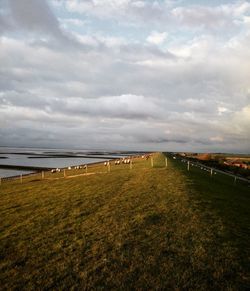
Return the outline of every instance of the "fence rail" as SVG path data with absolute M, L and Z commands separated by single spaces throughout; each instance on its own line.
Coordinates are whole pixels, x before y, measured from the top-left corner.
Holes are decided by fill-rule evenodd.
M 88 164 L 84 164 L 76 165 L 68 167 L 60 168 L 54 169 L 56 168 L 41 168 L 37 171 L 33 173 L 28 173 L 15 176 L 7 177 L 0 177 L 0 186 L 4 182 L 19 181 L 22 183 L 28 181 L 28 179 L 34 177 L 38 180 L 45 180 L 43 179 L 55 180 L 65 178 L 72 178 L 91 174 L 95 174 L 108 173 L 114 171 L 114 169 L 126 169 L 130 170 L 134 169 L 134 163 L 133 161 L 140 158 L 144 155 L 132 156 L 112 158 L 107 159 L 101 162 L 97 162 Z M 119 165 L 115 164 L 118 160 L 120 161 Z M 125 164 L 122 163 L 123 160 L 126 160 Z M 147 153 L 145 156 L 150 156 Z
M 203 164 L 202 163 L 187 159 L 187 158 L 180 157 L 173 155 L 172 158 L 174 158 L 178 160 L 186 163 L 187 165 L 187 170 L 190 170 L 190 165 L 192 166 L 194 165 L 200 168 L 206 169 L 206 170 L 210 171 L 211 175 L 215 174 L 213 173 L 218 173 L 226 175 L 230 177 L 234 178 L 234 183 L 238 180 L 248 183 L 250 186 L 250 180 L 246 178 L 236 175 L 232 173 L 229 173 L 219 169 L 212 167 L 207 166 Z
M 108 173 L 114 171 L 114 169 L 126 170 L 138 169 L 141 167 L 159 167 L 156 159 L 155 161 L 155 156 L 151 154 L 146 154 L 148 155 L 143 155 L 145 159 L 144 161 L 148 161 L 145 165 L 145 163 L 139 166 L 138 159 L 140 160 L 143 156 L 136 156 L 124 157 L 124 159 L 129 159 L 130 162 L 121 166 L 117 165 L 114 159 L 105 161 L 82 165 L 73 166 L 72 169 L 64 168 L 60 168 L 60 172 L 52 173 L 48 170 L 41 170 L 37 172 L 24 174 L 16 176 L 0 178 L 0 186 L 4 182 L 18 181 L 21 183 L 28 181 L 35 181 L 31 179 L 36 177 L 36 180 L 43 180 L 45 179 L 54 180 L 66 178 L 71 178 L 93 174 Z M 198 162 L 172 154 L 167 154 L 160 164 L 160 167 L 168 169 L 172 165 L 167 162 L 169 158 L 178 160 L 187 164 L 187 170 L 192 172 L 192 166 L 194 166 L 206 170 L 212 176 L 218 173 L 228 176 L 233 178 L 233 183 L 236 184 L 236 181 L 242 181 L 250 187 L 250 180 L 218 169 L 213 167 L 210 167 Z M 116 160 L 123 160 L 118 158 Z

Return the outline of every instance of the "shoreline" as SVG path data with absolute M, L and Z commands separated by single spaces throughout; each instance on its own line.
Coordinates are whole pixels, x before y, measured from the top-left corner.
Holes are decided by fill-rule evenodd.
M 117 159 L 117 157 L 103 156 L 96 156 L 90 155 L 92 156 L 85 155 L 81 155 L 77 156 L 73 155 L 51 155 L 47 156 L 31 156 L 26 158 L 31 159 L 40 159 L 53 158 L 57 159 L 57 158 L 61 159 L 59 158 L 88 158 L 105 159 Z
M 45 167 L 29 166 L 12 165 L 4 165 L 0 164 L 0 169 L 4 169 L 17 170 L 22 170 L 26 171 L 24 170 L 30 171 L 28 170 L 41 171 L 48 171 L 54 169 L 54 167 Z
M 34 170 L 35 172 L 6 177 L 0 177 L 2 180 L 2 181 L 6 180 L 19 179 L 21 175 L 24 177 L 33 176 L 43 172 L 43 171 L 46 172 L 50 171 L 53 169 L 55 169 L 55 167 L 52 168 L 36 167 L 17 166 L 13 165 L 0 165 L 0 169 L 4 169 L 23 170 Z M 141 156 L 139 155 L 134 155 L 128 156 L 130 155 L 122 157 L 116 158 L 103 159 L 103 161 L 81 164 L 72 165 L 69 167 L 75 167 L 80 166 L 89 165 L 93 166 L 102 164 L 105 162 L 126 158 L 131 158 Z M 67 167 L 61 167 L 58 169 L 62 170 L 66 170 L 68 169 L 68 165 Z

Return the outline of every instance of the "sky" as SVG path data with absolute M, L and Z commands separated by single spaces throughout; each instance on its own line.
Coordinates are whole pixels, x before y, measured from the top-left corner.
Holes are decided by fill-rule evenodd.
M 250 1 L 200 0 L 48 0 L 0 0 L 0 146 L 21 146 L 62 148 L 132 150 L 187 151 L 204 152 L 235 152 L 250 153 Z

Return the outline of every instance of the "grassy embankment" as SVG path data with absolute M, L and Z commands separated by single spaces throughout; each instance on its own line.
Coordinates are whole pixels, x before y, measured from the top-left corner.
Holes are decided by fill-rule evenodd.
M 47 174 L 46 179 L 40 182 L 40 176 L 27 178 L 21 184 L 17 181 L 3 183 L 0 187 L 1 198 L 0 203 L 0 280 L 2 289 L 35 289 L 41 288 L 67 289 L 92 288 L 121 289 L 155 289 L 159 288 L 205 290 L 242 290 L 247 289 L 249 282 L 247 264 L 249 257 L 248 241 L 250 237 L 249 226 L 249 188 L 240 185 L 234 186 L 218 177 L 212 180 L 201 173 L 193 171 L 187 172 L 178 161 L 169 161 L 168 169 L 164 168 L 164 156 L 159 154 L 155 158 L 155 168 L 150 168 L 150 161 L 136 160 L 132 170 L 126 165 L 111 168 L 111 173 L 88 175 L 70 179 L 50 180 L 52 174 Z M 106 171 L 102 165 L 89 167 L 88 172 L 101 172 Z

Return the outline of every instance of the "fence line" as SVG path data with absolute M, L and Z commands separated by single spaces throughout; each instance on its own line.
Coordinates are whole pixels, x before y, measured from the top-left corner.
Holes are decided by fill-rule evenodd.
M 62 168 L 58 169 L 61 171 L 55 173 L 56 174 L 62 173 L 61 176 L 52 177 L 48 177 L 48 175 L 52 175 L 54 174 L 51 170 L 47 170 L 39 171 L 32 173 L 23 174 L 15 176 L 7 177 L 0 177 L 0 186 L 4 181 L 8 182 L 9 181 L 16 181 L 21 183 L 25 182 L 26 178 L 39 177 L 39 173 L 41 178 L 41 180 L 55 180 L 65 178 L 70 178 L 89 175 L 90 174 L 96 174 L 107 173 L 111 172 L 111 165 L 112 161 L 119 160 L 130 160 L 129 164 L 126 164 L 128 170 L 132 170 L 133 168 L 133 158 L 140 158 L 143 156 L 139 155 L 141 156 L 126 157 L 117 159 L 112 159 L 105 162 L 99 162 L 82 165 L 71 166 L 70 169 L 66 168 Z M 107 168 L 106 172 L 94 171 L 96 172 L 88 172 L 88 168 L 93 169 L 98 166 L 102 166 L 104 164 Z M 85 170 L 85 173 L 77 173 L 73 175 L 69 175 L 69 171 L 76 170 L 82 170 L 80 169 Z M 115 166 L 115 168 L 119 168 L 119 166 Z M 125 170 L 124 168 L 121 170 Z
M 114 160 L 109 160 L 104 163 L 100 162 L 97 163 L 74 166 L 75 170 L 79 169 L 76 167 L 80 167 L 86 173 L 75 173 L 74 175 L 70 175 L 69 170 L 66 168 L 60 169 L 61 176 L 53 177 L 47 175 L 55 175 L 48 171 L 44 171 L 25 174 L 22 174 L 18 176 L 0 178 L 0 186 L 6 181 L 16 181 L 21 183 L 25 182 L 26 178 L 39 177 L 39 172 L 41 175 L 41 180 L 54 180 L 66 178 L 72 178 L 82 176 L 92 175 L 93 174 L 110 173 L 112 169 L 119 168 L 119 166 L 114 166 L 117 164 L 113 164 L 111 169 L 111 162 Z M 250 185 L 250 180 L 245 178 L 234 175 L 235 174 L 228 173 L 218 169 L 204 165 L 198 162 L 191 161 L 187 159 L 181 157 L 177 157 L 173 154 L 172 157 L 173 158 L 183 162 L 187 163 L 187 171 L 192 171 L 190 166 L 194 165 L 200 167 L 198 168 L 203 168 L 210 172 L 210 177 L 213 177 L 214 174 L 219 173 L 229 176 L 234 178 L 233 183 L 235 185 L 237 184 L 237 180 L 241 181 L 246 182 Z M 141 158 L 143 156 L 135 156 L 133 157 L 126 157 L 126 159 L 130 159 L 129 165 L 127 166 L 127 170 L 137 169 L 133 165 L 133 159 Z M 155 164 L 154 161 L 154 157 L 151 153 L 149 156 L 148 154 L 146 160 L 150 159 L 148 166 L 153 168 Z M 91 172 L 94 168 L 102 165 L 107 170 L 102 172 L 96 168 L 97 171 Z M 162 167 L 168 168 L 168 157 L 170 156 L 165 156 L 165 163 Z M 123 168 L 119 170 L 125 170 L 126 168 Z M 90 168 L 90 172 L 88 171 Z
M 235 185 L 237 180 L 243 181 L 249 183 L 250 185 L 250 180 L 233 174 L 225 172 L 225 171 L 220 170 L 216 168 L 210 167 L 198 162 L 192 161 L 190 162 L 190 160 L 183 158 L 176 157 L 177 160 L 180 160 L 185 162 L 186 164 L 187 162 L 187 169 L 189 172 L 190 168 L 190 163 L 193 164 L 201 168 L 204 168 L 210 171 L 210 176 L 212 177 L 214 173 L 218 172 L 219 173 L 229 176 L 234 178 L 234 185 Z

